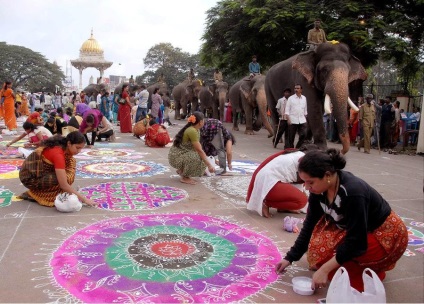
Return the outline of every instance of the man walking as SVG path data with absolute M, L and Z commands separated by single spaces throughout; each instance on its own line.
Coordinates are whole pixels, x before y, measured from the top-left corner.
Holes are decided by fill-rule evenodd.
M 380 136 L 381 148 L 385 149 L 385 150 L 391 147 L 391 127 L 395 117 L 395 110 L 391 103 L 391 98 L 390 96 L 386 96 L 385 101 L 381 108 L 381 115 Z
M 276 107 L 277 111 L 279 115 L 279 123 L 277 128 L 277 132 L 275 137 L 273 143 L 274 148 L 276 148 L 284 133 L 284 149 L 288 148 L 289 140 L 289 135 L 288 128 L 287 117 L 285 114 L 285 110 L 287 103 L 287 101 L 291 94 L 291 90 L 290 88 L 286 88 L 283 92 L 284 96 L 278 100 Z
M 372 103 L 373 95 L 369 93 L 366 97 L 366 103 L 360 107 L 359 118 L 360 124 L 362 128 L 363 133 L 363 137 L 358 144 L 358 151 L 364 146 L 364 153 L 370 154 L 371 142 L 371 136 L 375 123 L 376 114 L 374 105 Z
M 307 126 L 306 127 L 307 106 L 307 102 L 306 97 L 302 95 L 302 87 L 300 84 L 296 84 L 294 89 L 296 93 L 288 98 L 285 110 L 285 114 L 287 117 L 288 128 L 289 134 L 289 141 L 288 148 L 294 148 L 294 141 L 296 133 L 298 132 L 299 138 L 295 148 L 300 148 L 305 141 Z

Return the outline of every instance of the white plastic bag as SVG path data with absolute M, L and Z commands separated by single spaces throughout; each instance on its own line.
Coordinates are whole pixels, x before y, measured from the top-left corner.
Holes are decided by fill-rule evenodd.
M 207 159 L 210 165 L 214 167 L 215 167 L 215 158 L 212 156 L 208 156 Z M 205 170 L 206 175 L 209 176 L 215 175 L 215 174 L 210 172 L 208 168 L 208 166 Z
M 79 201 L 78 197 L 74 194 L 65 193 L 61 193 L 56 196 L 55 202 L 55 206 L 58 211 L 63 212 L 73 212 L 80 211 L 82 207 L 82 203 Z
M 350 280 L 347 272 L 344 267 L 340 267 L 336 272 L 331 282 L 327 292 L 326 303 L 386 303 L 386 296 L 383 284 L 376 273 L 372 269 L 366 268 L 363 273 L 364 291 L 362 293 L 350 286 Z M 366 273 L 369 272 L 371 276 Z

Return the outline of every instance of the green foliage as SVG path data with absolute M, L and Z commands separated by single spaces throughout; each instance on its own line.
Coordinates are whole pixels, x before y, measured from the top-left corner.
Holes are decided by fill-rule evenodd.
M 190 68 L 193 68 L 197 77 L 204 79 L 211 78 L 213 74 L 213 70 L 200 66 L 198 55 L 192 55 L 186 52 L 184 52 L 179 48 L 175 48 L 169 43 L 160 43 L 150 48 L 144 59 L 144 64 L 147 69 L 144 74 L 136 77 L 136 82 L 139 83 L 151 84 L 155 83 L 161 74 L 163 74 L 168 85 L 171 88 L 186 79 Z
M 347 43 L 366 68 L 376 64 L 378 57 L 387 60 L 393 59 L 404 80 L 414 78 L 423 67 L 424 55 L 423 37 L 424 21 L 422 14 L 424 10 L 424 1 L 398 0 L 312 0 L 308 1 L 280 0 L 223 0 L 207 11 L 206 28 L 202 38 L 204 42 L 200 52 L 201 64 L 212 67 L 217 66 L 226 74 L 235 77 L 247 75 L 251 55 L 256 54 L 263 70 L 305 49 L 307 33 L 316 18 L 320 18 L 328 40 L 336 40 Z
M 0 42 L 0 81 L 12 81 L 15 88 L 21 88 L 27 91 L 33 92 L 46 91 L 54 92 L 56 84 L 57 85 L 62 88 L 63 87 L 62 83 L 65 77 L 63 73 L 56 64 L 48 62 L 44 56 L 25 47 L 14 45 L 9 45 L 4 42 Z

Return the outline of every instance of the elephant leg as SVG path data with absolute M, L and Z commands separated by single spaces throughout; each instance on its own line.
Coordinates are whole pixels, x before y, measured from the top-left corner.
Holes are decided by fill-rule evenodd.
M 240 112 L 235 109 L 237 108 L 233 107 L 232 109 L 233 119 L 233 130 L 235 131 L 239 131 L 238 122 L 238 115 Z
M 264 90 L 259 90 L 256 97 L 258 105 L 259 113 L 262 121 L 265 127 L 269 133 L 268 138 L 272 137 L 274 135 L 274 131 L 271 125 L 268 120 L 267 111 L 267 104 L 266 95 Z
M 175 112 L 174 119 L 176 120 L 180 120 L 181 118 L 180 114 L 181 106 L 181 105 L 179 101 L 177 102 L 176 100 L 175 105 Z
M 246 125 L 245 134 L 252 135 L 254 135 L 253 128 L 253 109 L 250 105 L 246 105 L 245 109 L 245 113 Z

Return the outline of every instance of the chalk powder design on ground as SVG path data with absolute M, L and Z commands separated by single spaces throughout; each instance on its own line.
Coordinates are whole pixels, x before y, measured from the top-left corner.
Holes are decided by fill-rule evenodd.
M 285 293 L 272 285 L 278 278 L 274 270 L 275 265 L 281 258 L 279 251 L 271 240 L 262 235 L 233 223 L 211 216 L 196 214 L 164 214 L 162 215 L 141 215 L 109 219 L 98 222 L 75 232 L 69 231 L 70 236 L 54 251 L 50 262 L 51 272 L 56 282 L 62 289 L 61 295 L 62 299 L 72 300 L 62 292 L 66 290 L 75 298 L 84 302 L 132 302 L 148 302 L 152 303 L 165 302 L 212 303 L 235 302 L 259 294 L 267 287 Z
M 27 142 L 28 144 L 28 140 L 20 140 L 16 142 L 11 146 L 14 147 L 23 147 Z M 0 141 L 0 145 L 2 146 L 6 146 L 10 141 L 8 141 L 2 140 L 4 141 Z
M 142 158 L 151 153 L 145 152 L 139 152 L 132 149 L 126 149 L 101 148 L 97 149 L 83 149 L 80 153 L 75 156 L 76 159 L 87 160 L 96 159 L 100 159 L 109 160 L 122 158 L 129 159 L 138 159 Z
M 163 165 L 154 162 L 127 160 L 116 160 L 112 161 L 100 160 L 92 160 L 88 161 L 77 161 L 77 176 L 84 178 L 94 178 L 109 179 L 141 177 L 146 177 L 164 173 L 165 171 L 169 171 L 169 168 Z
M 110 142 L 96 142 L 94 147 L 97 148 L 107 148 L 111 149 L 120 148 L 134 147 L 136 145 L 132 143 Z
M 4 186 L 0 186 L 0 208 L 3 207 L 9 206 L 11 204 L 14 193 L 9 190 L 4 188 Z
M 91 186 L 80 189 L 80 193 L 86 196 L 98 204 L 96 207 L 100 209 L 104 209 L 112 211 L 150 210 L 170 205 L 185 199 L 189 196 L 186 191 L 182 189 L 166 186 L 155 185 L 146 183 L 132 182 L 120 182 L 116 183 L 110 182 Z
M 24 161 L 23 159 L 15 159 L 13 160 L 0 160 L 0 179 L 7 179 L 18 178 L 19 176 L 19 171 Z
M 18 148 L 12 147 L 14 148 L 10 147 L 12 148 L 2 149 L 0 147 L 0 159 L 5 159 L 18 158 L 22 158 L 22 154 L 18 151 Z

